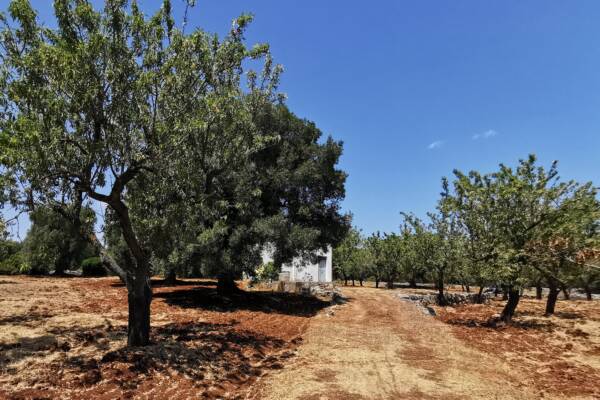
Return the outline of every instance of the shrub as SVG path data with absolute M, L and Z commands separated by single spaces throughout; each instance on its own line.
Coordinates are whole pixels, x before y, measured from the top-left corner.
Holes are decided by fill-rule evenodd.
M 67 270 L 78 269 L 84 259 L 98 255 L 92 247 L 81 235 L 78 227 L 74 225 L 61 214 L 48 207 L 37 207 L 35 211 L 29 214 L 32 224 L 23 243 L 24 252 L 27 256 L 27 261 L 30 266 L 30 274 L 47 274 L 53 271 L 57 275 L 61 275 Z M 92 226 L 95 219 L 95 212 L 88 207 L 83 207 L 81 219 Z M 84 228 L 89 229 L 88 224 Z
M 256 269 L 256 278 L 260 281 L 277 280 L 278 278 L 279 270 L 275 266 L 273 262 L 269 262 L 261 265 Z
M 90 277 L 93 276 L 106 276 L 107 272 L 100 257 L 91 257 L 82 261 L 81 267 L 82 269 L 82 275 Z
M 0 274 L 4 274 L 11 275 L 25 273 L 29 273 L 29 266 L 22 250 L 22 244 L 12 240 L 0 240 Z
M 23 253 L 19 252 L 15 253 L 0 261 L 0 275 L 9 275 L 22 274 L 29 273 L 29 266 L 26 261 Z

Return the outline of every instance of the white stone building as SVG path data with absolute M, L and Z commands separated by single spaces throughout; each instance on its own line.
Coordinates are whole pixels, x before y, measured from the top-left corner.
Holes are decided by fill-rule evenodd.
M 331 283 L 333 279 L 332 268 L 332 249 L 329 245 L 326 251 L 318 250 L 303 257 L 296 257 L 289 263 L 283 264 L 281 269 L 280 280 L 288 280 L 294 282 Z M 267 246 L 262 253 L 262 262 L 266 264 L 273 261 L 273 249 Z

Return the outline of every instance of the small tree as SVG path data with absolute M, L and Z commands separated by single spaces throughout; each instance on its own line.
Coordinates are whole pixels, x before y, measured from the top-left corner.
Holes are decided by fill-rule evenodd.
M 27 265 L 22 250 L 22 243 L 9 239 L 9 235 L 7 229 L 7 225 L 1 214 L 0 217 L 0 274 L 7 274 L 9 275 L 27 272 Z
M 348 232 L 345 238 L 341 242 L 340 244 L 333 249 L 333 266 L 337 276 L 344 280 L 344 284 L 348 286 L 348 280 L 355 278 L 355 267 L 356 253 L 361 245 L 362 240 L 360 232 L 357 228 L 351 228 Z
M 398 278 L 401 272 L 400 268 L 401 268 L 403 256 L 402 251 L 403 249 L 401 237 L 394 233 L 385 233 L 381 241 L 381 249 L 379 257 L 379 264 L 382 275 L 387 283 L 386 286 L 389 290 L 394 288 L 394 283 Z
M 546 314 L 553 314 L 559 291 L 575 283 L 584 266 L 585 258 L 581 256 L 598 241 L 598 231 L 597 227 L 600 214 L 600 203 L 596 198 L 596 191 L 590 183 L 580 186 L 576 183 L 572 183 L 569 190 L 550 206 L 551 212 L 558 213 L 552 224 L 546 226 L 537 239 L 527 244 L 525 249 L 527 253 L 532 267 L 545 279 L 549 287 L 549 293 L 546 306 Z
M 47 273 L 51 270 L 57 275 L 62 275 L 67 268 L 74 269 L 79 269 L 82 261 L 86 258 L 96 256 L 95 249 L 81 236 L 80 227 L 75 225 L 61 214 L 48 207 L 39 207 L 30 213 L 31 225 L 23 244 L 23 251 L 32 274 L 42 274 Z M 91 231 L 96 221 L 94 210 L 86 206 L 81 212 L 82 223 L 86 225 L 82 228 Z
M 364 244 L 365 247 L 369 253 L 371 263 L 370 270 L 370 274 L 375 281 L 375 287 L 379 288 L 380 283 L 386 278 L 386 272 L 383 246 L 384 248 L 383 240 L 380 233 L 376 232 L 365 239 Z
M 576 282 L 583 287 L 588 301 L 592 301 L 592 289 L 600 290 L 600 246 L 595 244 L 596 247 L 583 250 L 576 256 L 577 263 L 580 267 L 576 278 Z
M 443 178 L 442 183 L 443 189 L 441 198 L 438 204 L 437 213 L 430 213 L 429 216 L 431 220 L 431 229 L 434 234 L 430 236 L 429 240 L 434 242 L 435 252 L 430 255 L 432 271 L 436 279 L 438 290 L 438 303 L 445 304 L 444 290 L 445 282 L 465 264 L 465 239 L 461 231 L 457 215 L 453 211 L 453 203 L 450 195 L 448 181 Z
M 480 303 L 483 299 L 482 293 L 485 286 L 496 281 L 497 264 L 500 239 L 496 234 L 495 225 L 491 223 L 493 219 L 494 208 L 493 179 L 488 175 L 482 176 L 479 172 L 473 171 L 466 175 L 458 171 L 454 171 L 455 179 L 452 183 L 451 191 L 446 192 L 444 199 L 445 206 L 455 215 L 459 230 L 464 238 L 463 247 L 463 262 L 459 271 L 459 275 L 470 284 L 478 285 L 478 300 Z
M 508 322 L 512 319 L 521 295 L 521 289 L 527 282 L 527 269 L 531 267 L 531 258 L 527 248 L 544 236 L 545 232 L 553 231 L 572 203 L 568 199 L 577 188 L 576 182 L 559 182 L 556 161 L 547 169 L 536 165 L 536 157 L 531 155 L 525 160 L 520 160 L 518 166 L 514 169 L 502 164 L 498 172 L 482 176 L 476 172 L 465 175 L 459 172 L 455 172 L 458 182 L 454 183 L 455 193 L 451 195 L 453 205 L 459 210 L 459 219 L 467 229 L 467 242 L 472 245 L 480 240 L 480 244 L 470 248 L 471 254 L 478 254 L 474 260 L 486 261 L 496 282 L 503 284 L 508 289 L 508 301 L 501 314 L 501 319 Z
M 400 274 L 403 253 L 402 240 L 399 236 L 393 233 L 390 234 L 386 233 L 382 235 L 377 231 L 367 239 L 365 245 L 370 254 L 372 275 L 375 279 L 376 287 L 379 287 L 380 281 L 385 281 L 387 289 L 393 289 L 394 283 Z

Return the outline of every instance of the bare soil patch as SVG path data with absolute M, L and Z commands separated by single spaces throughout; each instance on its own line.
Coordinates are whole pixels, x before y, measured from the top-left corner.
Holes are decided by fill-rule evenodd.
M 265 292 L 242 292 L 227 298 L 217 296 L 215 282 L 206 280 L 186 280 L 175 286 L 162 286 L 159 281 L 154 284 L 154 300 L 152 304 L 152 345 L 144 348 L 126 349 L 127 306 L 125 289 L 116 278 L 62 278 L 0 277 L 0 398 L 14 399 L 49 398 L 89 399 L 140 398 L 165 399 L 208 398 L 242 398 L 256 379 L 268 371 L 280 369 L 286 361 L 293 356 L 311 317 L 329 303 L 296 295 Z
M 506 326 L 496 326 L 492 321 L 494 316 L 500 313 L 505 303 L 498 298 L 487 305 L 464 305 L 457 307 L 436 307 L 440 320 L 451 326 L 453 334 L 464 343 L 496 357 L 498 361 L 517 371 L 521 381 L 526 385 L 537 389 L 541 396 L 553 398 L 579 398 L 600 399 L 600 302 L 581 300 L 558 300 L 555 316 L 544 317 L 545 300 L 537 300 L 531 297 L 524 297 L 519 304 L 514 323 Z

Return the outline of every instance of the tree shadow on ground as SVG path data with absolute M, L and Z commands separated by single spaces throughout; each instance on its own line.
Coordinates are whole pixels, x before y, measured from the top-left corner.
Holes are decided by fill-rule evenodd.
M 216 285 L 202 282 L 196 287 L 189 289 L 155 293 L 153 297 L 164 299 L 167 304 L 178 307 L 200 309 L 224 312 L 243 310 L 311 317 L 327 306 L 331 305 L 330 301 L 321 300 L 315 297 L 291 293 L 258 291 L 246 291 L 240 290 L 227 296 L 217 294 Z
M 189 322 L 187 323 L 175 323 L 157 327 L 152 330 L 152 345 L 144 348 L 124 348 L 105 354 L 100 364 L 117 362 L 128 364 L 128 370 L 142 376 L 158 371 L 175 371 L 196 381 L 202 381 L 206 375 L 221 375 L 222 379 L 230 383 L 241 383 L 252 377 L 259 376 L 264 369 L 277 369 L 282 367 L 281 362 L 294 354 L 290 352 L 277 353 L 286 347 L 286 341 L 254 332 L 235 330 L 236 322 L 226 323 Z
M 57 351 L 64 351 L 56 336 L 51 334 L 46 334 L 38 336 L 18 338 L 15 342 L 0 344 L 0 370 L 8 369 L 9 365 L 20 361 L 23 359 L 45 353 Z
M 74 352 L 56 347 L 52 351 L 64 351 L 66 356 L 53 361 L 46 369 L 49 373 L 39 376 L 40 382 L 47 380 L 53 385 L 75 385 L 85 387 L 98 384 L 117 385 L 123 392 L 160 385 L 159 380 L 153 379 L 157 375 L 186 380 L 186 385 L 194 385 L 201 391 L 210 387 L 215 390 L 241 386 L 262 375 L 264 371 L 282 368 L 284 361 L 294 355 L 292 349 L 302 339 L 295 339 L 290 342 L 258 333 L 236 329 L 236 322 L 226 323 L 189 322 L 169 324 L 152 328 L 151 345 L 144 347 L 124 347 L 117 350 L 106 352 L 100 359 L 90 356 L 88 352 Z M 73 347 L 96 346 L 99 350 L 106 349 L 97 345 L 98 337 L 106 337 L 97 328 L 65 331 Z M 109 329 L 115 339 L 125 339 L 127 332 L 123 326 Z M 52 381 L 58 375 L 66 379 L 60 382 Z M 55 335 L 49 335 L 47 340 L 56 341 Z
M 152 328 L 151 345 L 143 347 L 125 347 L 110 351 L 109 341 L 125 341 L 127 334 L 126 326 L 101 326 L 90 328 L 57 328 L 45 335 L 33 338 L 24 338 L 10 348 L 0 347 L 0 366 L 5 373 L 12 374 L 23 384 L 29 387 L 39 384 L 53 390 L 71 389 L 75 387 L 100 393 L 109 388 L 117 387 L 116 396 L 143 395 L 162 392 L 166 380 L 176 392 L 172 395 L 176 397 L 179 390 L 189 390 L 183 397 L 196 397 L 202 393 L 213 393 L 209 398 L 222 398 L 224 393 L 246 386 L 268 370 L 281 369 L 284 361 L 294 355 L 294 348 L 302 339 L 287 341 L 252 331 L 240 330 L 235 321 L 227 323 L 192 322 L 168 324 Z M 24 378 L 13 365 L 23 357 L 48 357 L 51 362 L 27 367 L 36 369 L 36 373 Z M 36 379 L 29 383 L 23 379 Z
M 155 279 L 151 279 L 151 286 L 154 288 L 170 287 L 187 286 L 199 286 L 216 287 L 217 282 L 213 280 L 181 280 L 179 279 L 173 282 L 162 279 Z M 120 280 L 109 285 L 112 287 L 125 287 L 125 284 Z
M 126 332 L 125 327 L 102 326 L 83 328 L 66 327 L 62 328 L 52 328 L 42 335 L 30 337 L 21 337 L 13 342 L 0 344 L 0 369 L 29 357 L 36 357 L 45 354 L 60 352 L 67 354 L 74 346 L 91 346 L 100 351 L 107 351 L 110 347 L 110 342 L 125 336 Z
M 574 311 L 557 311 L 548 317 L 555 317 L 555 318 L 572 320 L 581 319 L 585 319 L 586 317 L 585 313 Z M 544 311 L 533 310 L 531 311 L 527 310 L 519 312 L 519 315 L 526 316 L 535 317 L 539 317 L 542 315 L 539 313 Z
M 573 320 L 578 319 L 583 319 L 587 317 L 584 313 L 573 311 L 574 312 L 562 311 L 558 311 L 560 312 L 555 312 L 553 315 L 558 318 L 565 319 Z
M 27 326 L 31 327 L 37 325 L 39 322 L 53 317 L 55 315 L 48 312 L 28 312 L 24 314 L 15 315 L 11 315 L 0 319 L 0 326 L 9 325 L 16 325 Z

